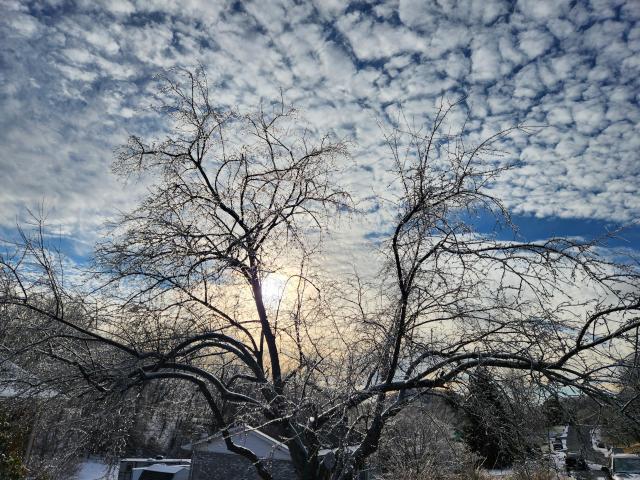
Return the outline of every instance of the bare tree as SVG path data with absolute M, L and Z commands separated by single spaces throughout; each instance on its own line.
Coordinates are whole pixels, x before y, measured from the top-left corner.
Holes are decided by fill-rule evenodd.
M 567 385 L 607 400 L 607 375 L 620 359 L 628 336 L 640 325 L 637 266 L 609 261 L 596 244 L 558 237 L 538 242 L 506 241 L 479 232 L 472 221 L 479 214 L 491 214 L 509 224 L 508 211 L 495 195 L 497 178 L 512 166 L 499 149 L 507 136 L 523 128 L 504 130 L 472 146 L 464 131 L 452 135 L 444 126 L 456 104 L 442 104 L 427 130 L 407 128 L 407 122 L 385 130 L 397 182 L 389 189 L 396 216 L 378 261 L 380 275 L 373 279 L 349 278 L 327 283 L 314 280 L 311 259 L 331 215 L 350 208 L 350 197 L 337 183 L 339 162 L 347 155 L 347 143 L 299 126 L 295 113 L 280 102 L 249 115 L 216 106 L 202 70 L 173 72 L 162 79 L 158 110 L 174 122 L 166 139 L 150 143 L 134 136 L 119 150 L 114 170 L 125 175 L 142 175 L 153 183 L 137 210 L 122 216 L 96 251 L 95 291 L 71 284 L 41 235 L 25 236 L 13 253 L 2 256 L 1 304 L 27 310 L 40 321 L 40 336 L 20 349 L 40 353 L 74 367 L 80 379 L 100 392 L 123 391 L 160 378 L 182 380 L 195 386 L 206 400 L 214 423 L 220 426 L 228 449 L 252 461 L 262 479 L 272 478 L 268 465 L 253 452 L 233 442 L 227 427 L 241 416 L 270 425 L 287 444 L 299 479 L 349 479 L 378 448 L 385 424 L 416 397 L 445 388 L 455 389 L 474 367 L 525 370 L 538 382 Z M 282 274 L 281 296 L 271 296 L 269 281 Z M 334 448 L 333 462 L 323 461 L 319 451 L 326 447 Z M 223 405 L 235 404 L 233 419 L 226 416 Z
M 132 399 L 138 392 L 135 387 L 126 392 L 118 391 L 111 394 L 99 391 L 80 374 L 82 361 L 87 349 L 86 342 L 78 342 L 75 330 L 68 328 L 51 318 L 45 318 L 31 310 L 3 303 L 0 307 L 0 413 L 9 420 L 5 427 L 18 428 L 21 433 L 17 456 L 24 466 L 25 478 L 68 479 L 83 457 L 96 453 L 115 461 L 125 445 L 128 430 L 133 418 Z M 67 302 L 65 317 L 86 329 L 86 324 L 72 304 Z M 111 355 L 110 348 L 96 342 L 92 352 L 93 357 L 105 356 L 105 361 Z M 53 303 L 31 298 L 40 309 L 51 307 Z
M 462 416 L 450 405 L 439 397 L 427 397 L 404 409 L 388 423 L 382 436 L 377 457 L 377 474 L 384 479 L 412 480 L 431 479 L 435 480 L 471 477 L 482 460 L 463 443 L 455 440 L 456 431 L 460 431 Z

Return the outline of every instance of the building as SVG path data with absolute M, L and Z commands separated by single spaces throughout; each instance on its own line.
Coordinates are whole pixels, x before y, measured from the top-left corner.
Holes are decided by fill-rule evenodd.
M 128 458 L 120 460 L 117 480 L 175 480 L 182 480 L 183 472 L 186 468 L 186 476 L 185 480 L 188 479 L 188 471 L 191 461 L 190 459 L 165 459 L 160 456 L 155 458 Z M 173 473 L 169 470 L 162 471 L 161 467 L 180 467 Z M 142 475 L 143 471 L 152 467 L 157 471 L 152 470 L 149 474 Z M 150 474 L 155 472 L 155 476 Z
M 226 480 L 260 480 L 252 463 L 247 459 L 228 450 L 221 433 L 220 433 L 186 445 L 182 448 L 192 451 L 192 464 L 191 480 L 210 480 L 219 478 Z M 296 480 L 295 472 L 287 446 L 281 442 L 258 430 L 252 429 L 246 426 L 233 427 L 230 432 L 235 443 L 251 450 L 268 465 L 274 477 L 280 480 Z
M 245 458 L 228 450 L 221 433 L 187 444 L 183 449 L 192 451 L 191 474 L 190 480 L 256 480 L 260 479 L 252 462 Z M 275 479 L 282 480 L 297 480 L 288 447 L 283 443 L 272 437 L 256 429 L 243 425 L 230 430 L 231 436 L 235 444 L 250 449 L 256 456 L 264 461 Z M 333 461 L 335 450 L 331 449 L 320 450 L 320 456 L 327 462 Z M 365 480 L 369 478 L 368 472 L 363 471 L 356 477 L 360 480 Z
M 176 465 L 154 464 L 146 467 L 134 468 L 132 471 L 131 480 L 189 480 L 190 466 L 188 465 Z

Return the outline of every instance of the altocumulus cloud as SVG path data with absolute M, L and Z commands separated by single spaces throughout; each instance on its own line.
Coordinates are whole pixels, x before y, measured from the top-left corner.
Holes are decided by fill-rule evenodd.
M 165 67 L 204 64 L 219 104 L 253 108 L 263 99 L 278 98 L 282 89 L 287 100 L 300 108 L 314 127 L 354 138 L 356 145 L 348 181 L 362 200 L 373 197 L 372 184 L 388 185 L 388 156 L 377 124 L 402 106 L 406 115 L 418 121 L 430 115 L 439 97 L 459 98 L 464 93 L 470 113 L 467 125 L 472 138 L 519 122 L 548 126 L 532 137 L 515 137 L 508 146 L 520 167 L 508 173 L 496 187 L 517 214 L 630 222 L 640 217 L 638 150 L 639 152 L 640 2 L 616 0 L 433 1 L 411 0 L 385 2 L 365 1 L 350 5 L 341 1 L 215 1 L 193 0 L 3 1 L 0 22 L 1 47 L 0 68 L 0 227 L 10 229 L 25 210 L 43 202 L 63 234 L 90 242 L 104 218 L 131 205 L 143 186 L 119 184 L 108 172 L 113 150 L 130 133 L 151 134 L 162 127 L 146 109 L 153 75 Z M 355 245 L 383 227 L 387 213 L 374 205 L 377 217 L 351 231 L 343 241 Z

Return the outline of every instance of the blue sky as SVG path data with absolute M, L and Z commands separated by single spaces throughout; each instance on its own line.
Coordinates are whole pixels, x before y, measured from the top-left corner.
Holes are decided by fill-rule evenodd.
M 532 137 L 517 136 L 506 146 L 519 167 L 507 173 L 494 188 L 512 211 L 523 235 L 531 239 L 560 234 L 590 237 L 640 218 L 640 171 L 638 157 L 640 150 L 640 2 L 611 0 L 437 1 L 410 0 L 348 3 L 334 0 L 234 2 L 194 0 L 2 1 L 0 23 L 0 233 L 9 237 L 26 212 L 45 204 L 49 222 L 62 235 L 65 248 L 87 254 L 105 219 L 134 205 L 144 186 L 133 183 L 124 185 L 109 173 L 114 148 L 124 142 L 128 133 L 152 134 L 160 125 L 148 112 L 153 75 L 163 68 L 204 64 L 218 104 L 249 108 L 284 93 L 286 99 L 302 111 L 312 126 L 354 139 L 351 162 L 344 179 L 362 202 L 370 201 L 389 184 L 389 158 L 378 124 L 393 116 L 399 107 L 417 123 L 430 117 L 439 98 L 467 96 L 470 136 L 477 137 L 520 122 L 547 126 Z M 365 241 L 386 228 L 390 214 L 383 208 L 365 220 L 340 225 L 333 251 L 366 250 Z M 640 229 L 632 227 L 615 243 L 640 250 Z

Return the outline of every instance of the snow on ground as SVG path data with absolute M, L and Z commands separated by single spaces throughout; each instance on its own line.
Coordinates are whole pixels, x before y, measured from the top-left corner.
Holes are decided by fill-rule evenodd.
M 566 460 L 566 453 L 564 452 L 553 452 L 550 454 L 552 467 L 556 470 L 561 470 L 565 468 Z
M 568 425 L 565 425 L 562 430 L 562 434 L 558 437 L 562 440 L 563 450 L 567 450 L 567 439 L 568 435 L 569 427 Z
M 505 469 L 492 469 L 484 470 L 485 472 L 493 478 L 499 478 L 503 477 L 510 476 L 515 472 L 512 468 L 507 468 Z
M 91 458 L 81 462 L 77 475 L 71 480 L 117 480 L 118 467 L 111 467 L 99 459 Z
M 609 457 L 610 453 L 607 448 L 599 448 L 598 443 L 602 442 L 600 428 L 595 428 L 591 431 L 591 435 L 592 449 L 602 454 L 606 457 Z

